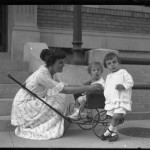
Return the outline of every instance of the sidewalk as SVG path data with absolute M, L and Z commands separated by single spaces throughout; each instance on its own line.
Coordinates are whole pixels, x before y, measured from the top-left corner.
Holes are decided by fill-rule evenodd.
M 0 132 L 0 149 L 1 147 L 18 148 L 150 148 L 150 120 L 140 120 L 130 121 L 126 120 L 123 125 L 120 125 L 119 130 L 127 128 L 135 127 L 139 127 L 148 129 L 149 133 L 146 133 L 149 138 L 139 137 L 126 136 L 126 135 L 119 133 L 119 140 L 115 142 L 103 141 L 102 141 L 97 137 L 95 135 L 92 130 L 83 130 L 76 125 L 72 124 L 63 137 L 58 139 L 52 140 L 39 141 L 35 140 L 29 140 L 18 137 L 14 134 L 14 131 L 8 132 Z

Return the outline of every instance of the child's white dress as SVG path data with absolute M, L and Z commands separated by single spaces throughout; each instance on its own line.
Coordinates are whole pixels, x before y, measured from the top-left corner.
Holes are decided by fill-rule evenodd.
M 15 130 L 15 134 L 18 136 L 25 138 L 39 140 L 43 140 L 57 138 L 62 136 L 64 132 L 64 119 L 46 105 L 38 99 L 29 94 L 28 92 L 21 88 L 17 93 L 14 99 L 12 107 L 11 120 L 12 125 L 18 126 Z M 26 87 L 37 95 L 54 108 L 64 115 L 66 115 L 67 106 L 66 103 L 66 95 L 59 92 L 64 88 L 64 83 L 60 82 L 59 83 L 52 79 L 52 78 L 48 70 L 45 66 L 41 66 L 38 70 L 31 75 L 26 81 Z
M 121 69 L 116 72 L 112 73 L 110 73 L 106 78 L 104 92 L 105 100 L 106 98 L 105 104 L 105 108 L 103 109 L 107 110 L 107 112 L 120 108 L 122 108 L 128 111 L 131 111 L 131 106 L 132 102 L 131 100 L 132 88 L 134 83 L 131 75 L 124 69 Z M 125 88 L 125 90 L 120 91 L 116 89 L 116 85 L 119 85 L 117 84 L 122 84 Z

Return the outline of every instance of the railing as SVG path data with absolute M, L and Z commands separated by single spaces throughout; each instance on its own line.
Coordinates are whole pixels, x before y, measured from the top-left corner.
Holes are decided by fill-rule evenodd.
M 135 84 L 132 89 L 137 89 L 146 90 L 150 90 L 150 84 Z
M 150 59 L 148 58 L 128 58 L 120 57 L 121 61 L 121 64 L 130 64 L 133 65 L 131 64 L 144 65 L 150 65 Z

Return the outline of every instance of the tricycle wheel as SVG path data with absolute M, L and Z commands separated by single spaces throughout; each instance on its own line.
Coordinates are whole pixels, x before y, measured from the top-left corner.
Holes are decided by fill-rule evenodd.
M 85 130 L 89 130 L 92 129 L 92 122 L 95 116 L 95 115 L 99 113 L 98 109 L 87 109 L 86 107 L 82 107 L 79 112 L 80 118 L 81 119 L 83 123 L 82 124 L 78 124 L 79 127 Z
M 95 135 L 100 138 L 103 133 L 105 132 L 108 127 L 110 123 L 110 119 L 111 120 L 106 114 L 106 112 L 107 111 L 103 110 L 101 111 L 97 114 L 93 120 L 92 124 L 92 128 Z

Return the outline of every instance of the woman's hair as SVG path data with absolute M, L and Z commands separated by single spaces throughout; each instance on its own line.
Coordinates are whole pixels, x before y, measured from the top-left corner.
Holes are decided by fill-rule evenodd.
M 113 59 L 115 57 L 117 57 L 118 62 L 120 63 L 121 62 L 119 56 L 115 53 L 111 52 L 107 54 L 106 55 L 104 58 L 104 59 L 103 63 L 105 68 L 107 68 L 106 61 Z
M 103 68 L 100 62 L 96 61 L 91 63 L 90 63 L 87 69 L 89 74 L 91 74 L 91 70 L 92 66 L 98 65 L 99 67 L 100 65 L 101 70 L 101 74 L 103 72 Z
M 57 60 L 66 58 L 65 54 L 64 53 L 61 49 L 43 49 L 40 55 L 41 60 L 43 60 L 46 64 L 47 68 L 48 67 L 54 64 Z

